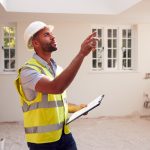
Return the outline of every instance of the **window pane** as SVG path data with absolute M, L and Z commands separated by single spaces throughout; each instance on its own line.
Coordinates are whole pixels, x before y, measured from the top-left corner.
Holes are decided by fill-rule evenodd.
M 131 49 L 129 49 L 128 52 L 128 58 L 131 58 Z
M 126 49 L 123 53 L 123 58 L 124 58 L 128 57 L 126 55 Z
M 9 58 L 9 49 L 4 49 L 4 58 Z
M 99 40 L 98 42 L 98 46 L 99 48 L 102 47 L 102 40 Z
M 122 63 L 124 64 L 122 64 L 124 68 L 125 66 L 126 68 L 126 60 L 124 58 Z
M 108 41 L 108 48 L 111 48 L 112 46 L 112 40 L 110 38 Z
M 116 38 L 117 36 L 117 30 L 115 28 L 113 31 L 113 37 Z
M 116 55 L 117 51 L 116 49 L 113 49 L 113 58 L 116 58 L 117 57 L 117 53 Z
M 12 70 L 13 69 L 15 68 L 15 60 L 11 60 L 10 66 Z
M 15 48 L 15 39 L 14 38 L 10 38 L 9 47 L 14 48 Z
M 131 39 L 128 39 L 128 48 L 131 48 Z
M 122 42 L 123 46 L 121 47 L 126 47 L 126 40 L 124 39 L 122 40 L 123 44 Z
M 3 28 L 4 32 L 4 36 L 9 36 L 9 27 L 5 27 Z
M 131 29 L 129 29 L 128 32 L 128 38 L 131 38 Z
M 15 28 L 11 27 L 9 27 L 9 33 L 11 37 L 14 37 L 15 35 Z
M 113 48 L 117 48 L 117 40 L 115 38 L 113 41 Z
M 102 30 L 100 29 L 98 29 L 98 36 L 99 38 L 102 37 Z
M 97 51 L 97 58 L 102 58 L 102 52 L 99 48 Z
M 9 38 L 4 38 L 4 47 L 6 47 L 4 48 L 9 47 Z
M 4 63 L 4 67 L 5 69 L 9 69 L 9 60 L 5 60 Z
M 112 30 L 110 29 L 108 29 L 108 36 L 109 38 L 112 37 Z
M 100 59 L 98 59 L 98 68 L 102 68 L 102 60 Z
M 10 58 L 15 58 L 15 49 L 10 49 Z
M 94 58 L 92 64 L 93 68 L 96 68 L 96 60 Z
M 96 51 L 93 51 L 92 54 L 93 58 L 96 58 Z
M 126 30 L 122 30 L 122 37 L 125 38 L 126 38 Z
M 116 66 L 116 59 L 113 59 L 113 68 L 117 67 Z
M 131 59 L 128 59 L 128 67 L 131 67 Z
M 110 59 L 108 59 L 108 68 L 111 68 L 112 66 L 112 60 Z
M 112 56 L 112 52 L 110 48 L 108 51 L 108 58 L 111 58 Z

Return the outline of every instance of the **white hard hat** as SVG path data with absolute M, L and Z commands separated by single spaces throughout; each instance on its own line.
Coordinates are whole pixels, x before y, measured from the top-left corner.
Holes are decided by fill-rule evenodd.
M 45 24 L 45 23 L 40 21 L 36 21 L 34 22 L 33 22 L 30 24 L 29 25 L 26 29 L 24 33 L 24 38 L 26 46 L 30 49 L 33 49 L 32 40 L 33 35 L 45 27 L 49 28 L 49 29 L 51 33 L 54 28 L 54 26 Z

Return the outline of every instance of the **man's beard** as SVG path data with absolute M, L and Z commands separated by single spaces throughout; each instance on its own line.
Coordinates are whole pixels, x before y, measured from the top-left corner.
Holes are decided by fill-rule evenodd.
M 48 43 L 49 44 L 42 45 L 42 50 L 46 52 L 52 52 L 57 50 L 57 49 L 56 45 L 55 47 Z

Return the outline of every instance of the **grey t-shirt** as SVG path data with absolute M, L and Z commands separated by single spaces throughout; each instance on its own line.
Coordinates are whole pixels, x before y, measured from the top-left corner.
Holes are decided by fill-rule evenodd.
M 35 90 L 35 87 L 37 83 L 41 78 L 45 76 L 46 75 L 42 74 L 31 68 L 24 68 L 21 70 L 21 74 L 20 76 L 21 80 L 21 84 L 25 95 L 28 100 L 32 100 L 36 97 L 37 93 Z M 51 66 L 54 68 L 52 69 L 48 64 L 48 63 L 36 54 L 34 54 L 33 57 L 34 58 L 47 68 L 55 77 L 56 68 L 57 68 L 56 64 L 52 59 Z

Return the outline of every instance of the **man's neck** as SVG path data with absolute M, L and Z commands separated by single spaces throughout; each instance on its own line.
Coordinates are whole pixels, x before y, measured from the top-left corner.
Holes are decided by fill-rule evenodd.
M 49 53 L 40 53 L 40 54 L 38 53 L 36 54 L 48 63 L 50 62 L 51 57 L 51 53 L 47 52 Z

